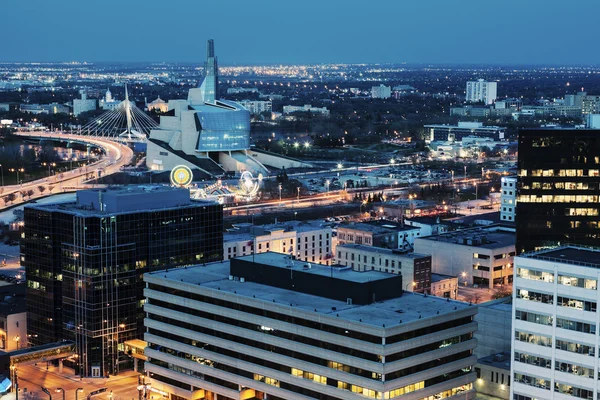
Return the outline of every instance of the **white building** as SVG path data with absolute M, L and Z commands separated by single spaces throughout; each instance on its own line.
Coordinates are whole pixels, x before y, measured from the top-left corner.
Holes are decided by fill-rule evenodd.
M 395 250 L 363 245 L 353 244 L 345 244 L 336 246 L 335 262 L 339 265 L 349 266 L 356 271 L 377 271 L 395 274 L 401 274 L 403 278 L 403 290 L 410 291 L 428 292 L 431 287 L 431 256 L 423 254 L 413 253 L 405 253 Z
M 432 255 L 432 272 L 434 273 L 460 277 L 461 282 L 488 288 L 493 288 L 495 284 L 508 283 L 512 282 L 513 274 L 513 258 L 515 254 L 515 232 L 500 226 L 491 226 L 453 231 L 448 233 L 426 237 L 415 238 L 414 252 Z
M 272 112 L 272 101 L 263 101 L 247 100 L 243 100 L 239 102 L 243 106 L 252 114 L 260 114 L 264 112 Z
M 586 117 L 586 128 L 591 129 L 600 129 L 600 114 L 587 114 Z
M 416 237 L 422 236 L 419 227 L 403 224 L 388 220 L 375 220 L 373 221 L 358 223 L 347 223 L 339 225 L 337 229 L 337 238 L 339 244 L 355 244 L 393 249 L 398 249 L 408 251 L 413 249 Z
M 113 110 L 119 106 L 122 102 L 122 101 L 113 98 L 111 93 L 109 89 L 108 88 L 106 92 L 104 98 L 100 99 L 99 104 L 100 108 L 104 110 Z M 130 100 L 131 104 L 135 104 L 134 102 Z
M 381 99 L 387 99 L 391 97 L 391 87 L 381 84 L 378 86 L 373 86 L 371 89 L 371 96 L 372 98 Z
M 565 246 L 558 248 L 529 253 L 515 258 L 517 274 L 514 281 L 513 300 L 514 308 L 512 338 L 512 374 L 511 399 L 596 399 L 599 388 L 598 337 L 597 329 L 598 323 L 597 305 L 600 300 L 600 293 L 597 289 L 600 276 L 600 252 L 595 248 Z
M 333 260 L 332 239 L 332 230 L 330 226 L 321 226 L 321 222 L 307 222 L 291 221 L 286 223 L 261 226 L 253 226 L 249 224 L 240 224 L 235 226 L 233 230 L 224 233 L 224 241 L 223 248 L 225 260 L 233 258 L 252 254 L 254 246 L 256 246 L 256 253 L 274 252 L 294 255 L 299 260 L 329 265 Z
M 501 177 L 501 203 L 500 205 L 501 221 L 506 221 L 515 222 L 516 213 L 517 177 Z
M 288 400 L 333 399 L 363 400 L 368 399 L 475 399 L 473 388 L 476 340 L 472 338 L 477 326 L 473 321 L 478 307 L 466 303 L 417 294 L 402 295 L 400 276 L 376 271 L 357 272 L 347 268 L 337 269 L 320 265 L 307 266 L 289 263 L 289 257 L 281 254 L 263 253 L 222 262 L 145 274 L 146 349 L 145 383 L 167 400 L 194 399 L 284 399 Z
M 78 93 L 80 93 L 82 99 L 73 99 L 73 115 L 77 117 L 82 113 L 95 110 L 97 109 L 97 103 L 96 99 L 88 99 L 86 91 L 82 90 Z
M 482 102 L 485 104 L 492 104 L 496 100 L 497 96 L 497 82 L 488 82 L 481 79 L 475 81 L 468 81 L 466 87 L 466 102 Z
M 320 114 L 324 116 L 330 116 L 330 111 L 325 107 L 313 107 L 310 105 L 296 106 L 288 105 L 283 107 L 283 113 L 288 114 L 296 112 L 308 112 L 314 114 Z

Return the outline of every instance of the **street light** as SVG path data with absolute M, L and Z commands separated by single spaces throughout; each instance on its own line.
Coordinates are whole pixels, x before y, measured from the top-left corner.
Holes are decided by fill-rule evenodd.
M 19 182 L 19 172 L 24 172 L 24 170 L 23 168 L 19 168 L 15 169 L 16 168 L 12 168 L 11 167 L 10 172 L 16 172 L 16 179 L 17 179 L 16 183 L 18 186 Z
M 363 200 L 361 203 L 361 204 L 359 208 L 359 212 L 362 213 L 362 206 L 365 206 L 365 210 L 366 210 L 367 200 Z
M 390 161 L 390 165 L 395 165 L 395 161 L 396 162 L 394 158 L 393 157 Z
M 278 186 L 279 194 L 279 201 L 281 204 L 282 196 L 282 185 L 281 182 Z
M 343 168 L 343 164 L 342 163 L 338 163 L 337 165 L 337 169 L 342 169 Z

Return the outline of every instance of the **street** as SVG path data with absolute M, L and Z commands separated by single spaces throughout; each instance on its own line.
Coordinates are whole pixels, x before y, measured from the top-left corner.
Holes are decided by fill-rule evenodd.
M 137 400 L 139 395 L 137 390 L 139 373 L 131 371 L 124 372 L 118 376 L 108 378 L 81 378 L 65 367 L 62 374 L 58 374 L 58 368 L 50 364 L 46 370 L 46 363 L 41 362 L 36 365 L 18 366 L 19 398 L 23 400 L 45 400 L 49 396 L 42 391 L 42 387 L 47 388 L 55 399 L 76 400 L 76 389 L 83 388 L 77 395 L 77 399 L 85 399 L 90 392 L 102 388 L 107 388 L 106 392 L 97 395 L 92 398 L 99 400 Z M 0 398 L 4 400 L 11 400 L 15 397 L 14 392 Z M 65 389 L 64 398 L 62 392 L 57 392 L 57 388 Z

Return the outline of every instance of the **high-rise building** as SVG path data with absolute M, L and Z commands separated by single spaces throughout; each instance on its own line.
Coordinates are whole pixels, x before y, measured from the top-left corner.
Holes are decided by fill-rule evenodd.
M 492 104 L 496 100 L 497 96 L 497 82 L 488 82 L 481 79 L 476 80 L 478 81 L 468 81 L 466 85 L 466 102 L 482 102 L 485 104 Z
M 76 203 L 37 205 L 25 208 L 25 227 L 21 250 L 21 263 L 26 268 L 28 289 L 27 295 L 29 338 L 32 346 L 68 339 L 76 342 L 78 353 L 78 364 L 73 366 L 84 376 L 103 376 L 116 373 L 126 365 L 129 359 L 123 351 L 123 342 L 143 337 L 143 294 L 142 273 L 155 270 L 222 260 L 222 206 L 214 202 L 190 201 L 189 190 L 160 187 L 129 187 L 125 189 L 92 190 L 78 191 Z
M 597 248 L 564 246 L 524 254 L 515 258 L 516 275 L 513 292 L 514 311 L 512 325 L 511 399 L 525 400 L 542 399 L 597 399 L 599 370 L 598 363 L 598 336 L 597 332 L 598 318 L 597 305 L 600 300 L 598 281 L 600 277 L 600 253 Z
M 517 253 L 566 244 L 579 244 L 597 246 L 600 238 L 600 131 L 573 129 L 526 129 L 519 132 L 517 220 Z
M 403 280 L 401 275 L 299 263 L 285 254 L 263 253 L 196 267 L 145 274 L 146 314 L 146 382 L 172 399 L 262 399 L 283 400 L 317 399 L 326 400 L 351 399 L 439 399 L 448 398 L 473 399 L 475 331 L 477 306 L 436 297 L 402 293 Z

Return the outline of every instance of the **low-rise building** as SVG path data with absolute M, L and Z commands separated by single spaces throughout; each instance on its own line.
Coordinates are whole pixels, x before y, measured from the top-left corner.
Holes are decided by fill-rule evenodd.
M 476 320 L 478 324 L 478 329 L 475 336 L 478 341 L 478 345 L 475 351 L 478 359 L 505 352 L 510 352 L 511 347 L 512 327 L 512 316 L 513 312 L 512 303 L 512 297 L 506 297 L 494 300 L 478 304 L 479 310 Z
M 272 102 L 270 101 L 243 100 L 239 102 L 243 106 L 252 114 L 260 114 L 264 112 L 272 112 Z
M 26 287 L 25 283 L 17 285 L 0 286 L 0 351 L 7 352 L 23 348 L 28 347 L 27 324 L 27 311 L 25 295 Z
M 336 246 L 335 262 L 339 265 L 349 266 L 356 271 L 377 271 L 395 274 L 402 274 L 404 281 L 404 290 L 409 291 L 428 292 L 431 285 L 431 256 L 423 254 L 402 252 L 398 250 L 389 249 L 378 247 L 354 244 L 345 244 Z
M 422 216 L 409 218 L 404 219 L 405 224 L 415 227 L 420 229 L 420 236 L 429 236 L 444 233 L 448 231 L 449 225 L 441 220 L 438 216 Z
M 415 399 L 452 398 L 473 399 L 474 365 L 477 359 L 473 356 L 476 306 L 465 303 L 418 294 L 402 295 L 402 276 L 373 271 L 358 272 L 350 269 L 296 263 L 284 254 L 264 253 L 196 267 L 178 268 L 145 275 L 146 347 L 146 382 L 170 399 L 322 399 Z
M 475 369 L 477 378 L 475 382 L 475 390 L 479 393 L 501 399 L 508 400 L 510 397 L 510 390 L 511 380 L 510 365 L 511 363 L 510 352 L 502 352 L 479 359 Z
M 332 234 L 332 228 L 317 221 L 306 222 L 294 221 L 284 223 L 255 226 L 251 224 L 239 224 L 224 234 L 224 242 L 223 247 L 225 260 L 241 256 L 249 255 L 253 253 L 254 246 L 256 246 L 256 253 L 273 252 L 289 254 L 300 260 L 330 265 L 333 257 Z
M 297 112 L 306 112 L 314 114 L 320 114 L 324 116 L 330 116 L 330 111 L 325 107 L 314 107 L 308 104 L 301 106 L 295 106 L 291 105 L 283 106 L 283 114 L 289 114 Z
M 497 141 L 504 139 L 506 128 L 495 126 L 483 126 L 483 123 L 477 122 L 459 122 L 458 125 L 438 125 L 440 124 L 425 125 L 427 141 L 444 141 L 461 141 L 466 136 L 487 137 Z
M 438 274 L 431 273 L 431 283 L 429 293 L 434 296 L 448 298 L 456 299 L 458 292 L 458 286 L 459 284 L 458 277 L 454 276 Z
M 446 275 L 459 276 L 469 284 L 476 285 L 480 287 L 493 288 L 495 284 L 512 283 L 513 275 L 513 260 L 515 253 L 515 234 L 513 230 L 500 226 L 491 226 L 453 231 L 448 233 L 424 237 L 420 237 L 415 240 L 414 251 L 423 254 L 432 254 L 432 272 Z
M 337 229 L 337 234 L 338 244 L 359 244 L 369 246 L 381 247 L 391 249 L 399 249 L 407 251 L 413 249 L 415 238 L 420 236 L 420 228 L 393 221 L 385 220 L 375 220 L 373 221 L 357 223 L 352 222 L 339 225 Z
M 151 102 L 147 104 L 147 110 L 150 111 L 157 111 L 163 113 L 167 112 L 168 110 L 168 103 L 163 100 L 159 97 Z

